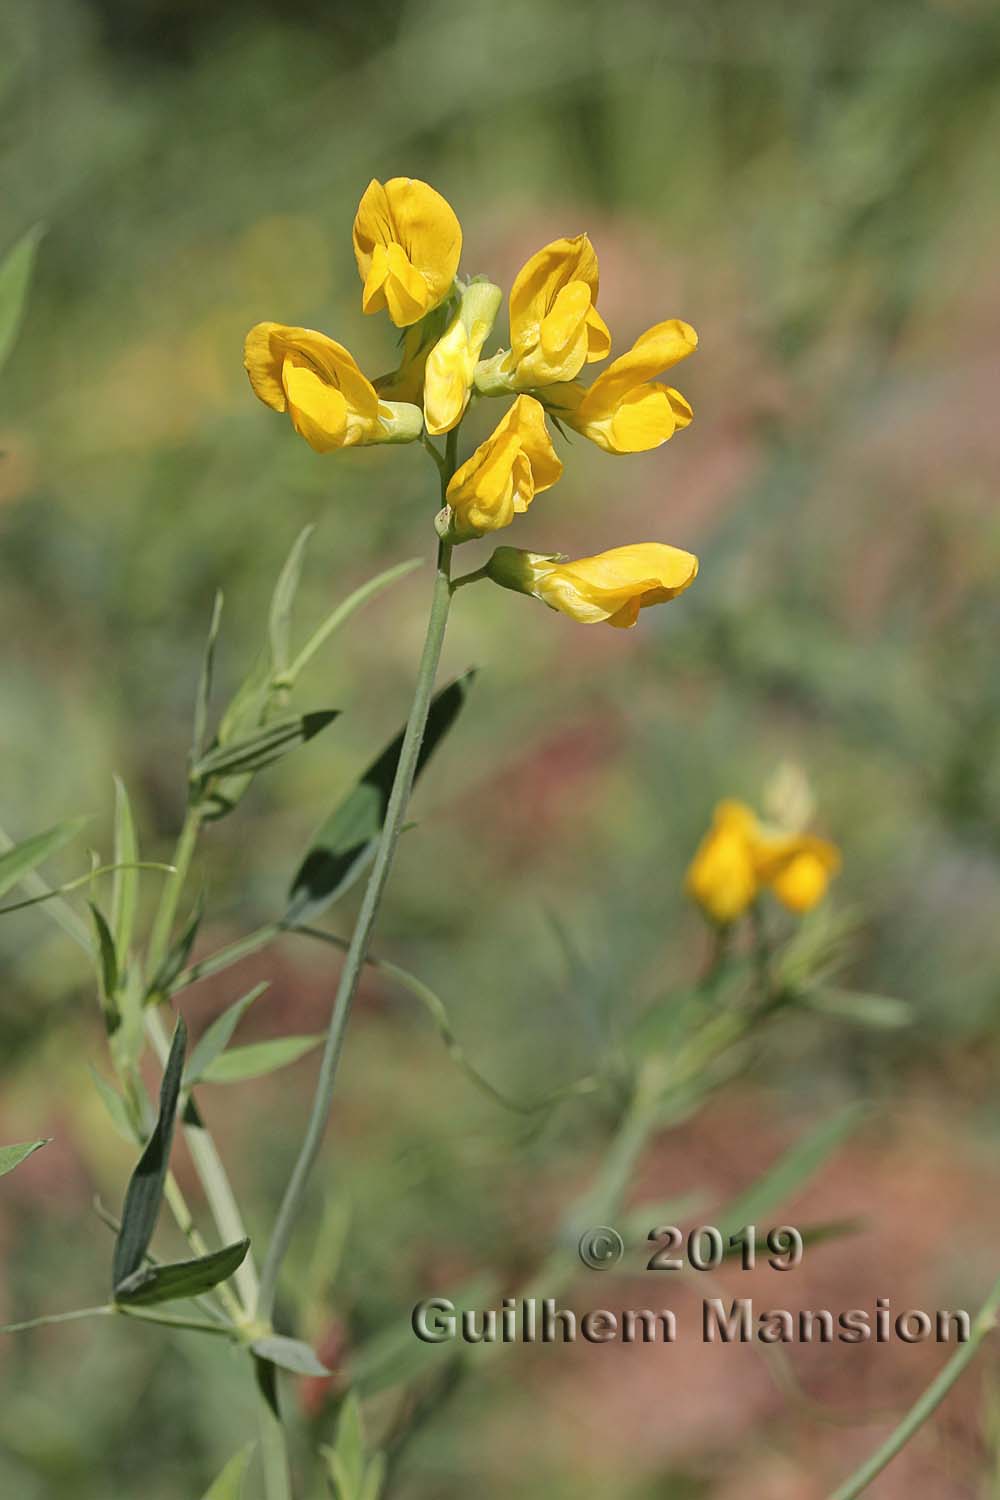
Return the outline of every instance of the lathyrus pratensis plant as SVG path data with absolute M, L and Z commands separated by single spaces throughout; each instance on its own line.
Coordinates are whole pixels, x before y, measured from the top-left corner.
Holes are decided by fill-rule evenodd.
M 708 967 L 690 991 L 665 997 L 642 1018 L 622 1056 L 546 1101 L 511 1101 L 488 1084 L 458 1049 L 442 1002 L 418 978 L 370 953 L 372 934 L 415 779 L 464 706 L 468 676 L 434 692 L 442 641 L 455 594 L 479 581 L 533 597 L 580 623 L 632 628 L 643 608 L 673 600 L 695 582 L 697 558 L 661 540 L 631 542 L 583 559 L 498 545 L 484 565 L 453 578 L 455 548 L 506 528 L 559 482 L 563 467 L 552 436 L 568 426 L 614 457 L 655 449 L 691 423 L 691 406 L 658 377 L 696 349 L 696 332 L 677 318 L 656 323 L 587 384 L 583 372 L 611 354 L 611 334 L 598 309 L 598 261 L 587 236 L 556 240 L 533 255 L 516 276 L 509 298 L 510 347 L 485 354 L 503 295 L 488 279 L 459 277 L 462 231 L 450 204 L 424 182 L 400 178 L 369 184 L 356 213 L 353 242 L 366 314 L 385 313 L 402 334 L 399 368 L 372 382 L 345 347 L 322 332 L 267 321 L 247 334 L 244 363 L 254 392 L 319 454 L 370 444 L 420 444 L 440 475 L 440 510 L 427 520 L 437 565 L 409 720 L 321 826 L 293 879 L 285 912 L 229 947 L 191 962 L 203 911 L 199 899 L 177 921 L 204 826 L 233 812 L 254 777 L 335 720 L 335 711 L 292 712 L 289 699 L 304 669 L 345 618 L 416 564 L 401 562 L 348 597 L 294 653 L 291 614 L 309 532 L 292 549 L 271 599 L 265 651 L 210 733 L 213 663 L 222 607 L 216 600 L 196 701 L 185 819 L 169 866 L 145 866 L 163 886 L 149 933 L 138 939 L 140 848 L 126 789 L 117 784 L 114 861 L 56 890 L 44 885 L 36 867 L 80 830 L 75 822 L 8 849 L 0 860 L 0 896 L 21 881 L 28 895 L 6 910 L 41 902 L 93 958 L 115 1083 L 96 1077 L 112 1122 L 140 1150 L 119 1217 L 98 1208 L 114 1235 L 110 1297 L 94 1307 L 32 1321 L 109 1315 L 195 1331 L 244 1349 L 260 1392 L 260 1451 L 267 1500 L 290 1500 L 294 1490 L 276 1372 L 327 1373 L 309 1345 L 274 1326 L 279 1281 L 329 1115 L 346 1027 L 364 965 L 375 963 L 425 1005 L 459 1064 L 496 1100 L 533 1117 L 567 1094 L 605 1093 L 617 1115 L 617 1128 L 593 1187 L 567 1216 L 559 1246 L 531 1283 L 548 1296 L 570 1277 L 574 1262 L 564 1249 L 579 1225 L 620 1215 L 632 1165 L 650 1133 L 685 1117 L 748 1056 L 747 1047 L 770 1016 L 799 1000 L 827 1001 L 844 934 L 836 919 L 798 930 L 778 948 L 767 941 L 760 904 L 767 890 L 799 916 L 817 906 L 839 858 L 830 843 L 798 831 L 765 829 L 743 805 L 724 802 L 689 871 L 688 886 L 716 933 Z M 322 1039 L 323 1051 L 306 1129 L 258 1269 L 233 1188 L 197 1099 L 203 1085 L 260 1076 L 302 1055 Z M 176 998 L 198 980 L 225 970 L 283 933 L 303 934 L 341 948 L 343 959 L 325 1038 L 287 1037 L 248 1046 L 231 1045 L 237 1025 L 267 986 L 243 994 L 189 1049 Z M 344 1393 L 334 1445 L 323 1451 L 325 1486 L 340 1500 L 379 1500 L 409 1429 L 452 1384 L 466 1355 L 455 1345 L 437 1351 L 437 1386 L 383 1421 L 380 1452 L 367 1448 L 356 1394 Z M 217 1248 L 209 1246 L 169 1165 L 175 1128 L 180 1127 L 213 1217 Z M 363 875 L 368 876 L 353 933 L 347 942 L 312 924 Z M 473 402 L 506 402 L 491 434 L 468 454 L 459 453 L 462 421 Z M 191 1249 L 188 1259 L 164 1263 L 150 1248 L 164 1199 Z M 776 1168 L 758 1189 L 757 1212 L 791 1189 L 815 1149 Z M 213 1483 L 205 1500 L 238 1496 L 253 1452 L 250 1444 Z M 162 1066 L 157 1100 L 149 1099 L 140 1068 L 148 1045 Z M 44 1141 L 0 1153 L 0 1171 L 10 1171 Z M 91 889 L 87 920 L 67 899 L 84 883 Z M 752 923 L 749 950 L 737 940 L 745 917 Z M 391 1366 L 399 1353 L 390 1340 L 380 1359 Z M 106 906 L 97 877 L 113 881 Z M 174 1012 L 172 1039 L 163 1023 Z

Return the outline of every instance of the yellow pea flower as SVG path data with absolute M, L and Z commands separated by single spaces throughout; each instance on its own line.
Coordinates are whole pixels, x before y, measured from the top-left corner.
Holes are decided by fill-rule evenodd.
M 485 342 L 491 332 L 502 297 L 501 289 L 486 280 L 472 281 L 464 290 L 458 311 L 444 334 L 430 351 L 426 361 L 423 396 L 425 422 L 428 434 L 437 435 L 448 432 L 461 421 L 469 401 L 475 369 Z
M 713 921 L 725 926 L 743 915 L 763 889 L 770 890 L 787 908 L 801 915 L 810 910 L 825 896 L 830 878 L 840 869 L 840 852 L 828 841 L 811 834 L 775 832 L 761 825 L 753 811 L 741 802 L 726 799 L 715 808 L 712 825 L 696 851 L 686 875 L 685 889 Z
M 555 240 L 531 257 L 516 276 L 509 299 L 511 349 L 485 364 L 483 389 L 527 390 L 574 380 L 585 363 L 605 358 L 611 347 L 610 332 L 596 308 L 599 281 L 597 258 L 587 234 Z
M 452 533 L 455 540 L 465 540 L 511 524 L 515 514 L 525 512 L 536 494 L 550 488 L 560 477 L 563 467 L 553 448 L 540 402 L 524 394 L 516 399 L 491 435 L 456 472 L 447 486 L 446 499 L 452 511 Z
M 831 877 L 839 871 L 841 864 L 840 853 L 832 843 L 813 835 L 762 836 L 756 851 L 758 877 L 788 909 L 798 914 L 804 914 L 817 905 L 826 893 Z
M 590 557 L 569 561 L 554 555 L 535 554 L 508 547 L 497 548 L 486 567 L 487 575 L 501 585 L 540 599 L 549 606 L 582 623 L 605 622 L 620 629 L 635 626 L 641 608 L 671 600 L 692 584 L 698 572 L 698 559 L 688 552 L 661 543 L 640 543 L 621 547 Z
M 716 807 L 711 827 L 700 843 L 687 872 L 684 888 L 711 920 L 720 925 L 729 925 L 746 912 L 758 894 L 758 875 L 754 854 L 758 830 L 757 819 L 751 810 L 741 802 L 726 799 Z
M 413 441 L 423 429 L 420 408 L 408 404 L 383 401 L 343 345 L 314 330 L 264 322 L 252 328 L 246 337 L 244 362 L 254 393 L 267 405 L 278 412 L 288 411 L 295 430 L 319 453 L 362 444 Z
M 462 250 L 462 230 L 453 209 L 441 195 L 421 180 L 398 177 L 383 184 L 373 179 L 361 198 L 353 228 L 354 251 L 363 286 L 362 304 L 365 314 L 386 308 L 397 327 L 410 327 L 445 300 L 451 290 Z
M 621 454 L 646 451 L 657 447 L 691 422 L 694 413 L 685 398 L 673 388 L 654 381 L 653 377 L 690 355 L 698 345 L 697 333 L 688 323 L 675 319 L 659 323 L 642 334 L 629 351 L 615 360 L 586 388 L 575 382 L 546 392 L 546 403 L 557 416 L 611 454 Z

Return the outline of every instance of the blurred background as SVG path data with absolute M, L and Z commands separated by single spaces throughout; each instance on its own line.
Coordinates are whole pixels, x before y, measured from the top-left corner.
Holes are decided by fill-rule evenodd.
M 327 0 L 7 0 L 0 17 L 0 253 L 37 220 L 48 225 L 18 349 L 0 379 L 0 822 L 16 840 L 80 811 L 93 815 L 86 839 L 109 854 L 114 771 L 130 786 L 148 857 L 167 857 L 182 815 L 193 695 L 215 588 L 225 590 L 218 701 L 236 686 L 259 647 L 274 577 L 300 528 L 318 522 L 299 598 L 299 638 L 349 590 L 394 561 L 430 556 L 437 476 L 418 447 L 318 456 L 252 397 L 240 363 L 245 330 L 261 318 L 320 327 L 347 345 L 371 376 L 395 365 L 394 329 L 362 314 L 349 230 L 369 178 L 420 175 L 450 199 L 465 228 L 462 268 L 508 285 L 525 257 L 554 236 L 589 231 L 601 261 L 601 307 L 620 353 L 651 322 L 682 316 L 700 331 L 700 350 L 675 373 L 696 422 L 656 454 L 613 459 L 574 439 L 561 483 L 517 523 L 517 545 L 577 554 L 647 538 L 698 552 L 698 584 L 629 633 L 586 628 L 486 585 L 458 596 L 445 668 L 481 667 L 471 705 L 421 785 L 375 945 L 438 989 L 467 1052 L 489 1079 L 523 1098 L 587 1072 L 644 1009 L 698 972 L 708 940 L 682 893 L 683 870 L 720 796 L 765 805 L 777 786 L 809 787 L 817 826 L 844 850 L 830 909 L 854 928 L 846 982 L 906 1002 L 909 1023 L 876 1030 L 803 1014 L 774 1036 L 762 1062 L 642 1160 L 637 1202 L 699 1192 L 705 1220 L 825 1114 L 864 1098 L 870 1116 L 778 1220 L 863 1217 L 860 1235 L 811 1250 L 796 1274 L 755 1283 L 752 1295 L 783 1307 L 976 1307 L 1000 1268 L 1000 949 L 1000 747 L 998 458 L 1000 16 L 989 0 L 642 2 Z M 706 1350 L 694 1338 L 672 1349 L 509 1349 L 461 1387 L 407 1451 L 392 1493 L 414 1500 L 468 1496 L 598 1500 L 812 1500 L 869 1451 L 946 1357 L 934 1346 L 794 1348 L 779 1380 L 758 1347 Z M 413 1302 L 486 1268 L 510 1281 L 545 1259 L 561 1213 L 588 1180 L 608 1135 L 600 1105 L 571 1101 L 532 1136 L 468 1085 L 406 994 L 369 981 L 354 1019 L 328 1148 L 294 1263 L 307 1333 L 333 1364 L 375 1332 L 405 1326 Z M 14 1500 L 194 1500 L 247 1434 L 253 1411 L 241 1364 L 211 1341 L 103 1322 L 43 1330 L 0 1347 L 0 1493 Z M 118 1205 L 134 1153 L 110 1131 L 85 1063 L 102 1061 L 99 1019 L 83 958 L 42 914 L 2 923 L 0 1138 L 56 1140 L 2 1186 L 0 1317 L 11 1320 L 103 1299 L 111 1239 L 89 1208 L 94 1191 Z M 273 917 L 314 828 L 406 714 L 429 586 L 427 565 L 370 604 L 309 668 L 300 703 L 345 710 L 335 727 L 267 775 L 204 843 L 205 952 Z M 988 1353 L 873 1493 L 945 1499 L 1000 1494 L 1000 1384 Z M 258 1236 L 265 1236 L 300 1131 L 314 1059 L 261 1084 L 216 1089 L 204 1099 Z M 184 998 L 195 1028 L 261 977 L 273 987 L 242 1035 L 323 1029 L 337 955 L 289 941 Z M 288 1400 L 303 1451 L 332 1436 L 337 1386 L 289 1382 Z M 571 1305 L 643 1306 L 661 1286 L 583 1275 Z M 319 1238 L 324 1185 L 347 1194 L 351 1218 Z M 54 873 L 86 867 L 78 845 Z

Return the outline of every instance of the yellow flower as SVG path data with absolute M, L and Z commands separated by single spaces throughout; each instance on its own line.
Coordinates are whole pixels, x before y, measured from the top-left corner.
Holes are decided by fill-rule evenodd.
M 673 388 L 656 382 L 651 378 L 669 368 L 694 351 L 698 341 L 693 327 L 675 318 L 656 325 L 641 335 L 629 351 L 612 362 L 587 389 L 576 382 L 546 392 L 546 402 L 553 414 L 614 455 L 655 449 L 692 420 L 692 409 L 684 397 Z
M 727 800 L 716 807 L 711 828 L 702 840 L 687 871 L 685 886 L 688 893 L 711 919 L 721 925 L 727 925 L 742 916 L 758 895 L 758 880 L 754 852 L 758 829 L 757 821 L 751 810 L 739 801 Z
M 546 427 L 544 411 L 539 401 L 523 394 L 513 403 L 492 434 L 455 473 L 447 488 L 446 499 L 453 512 L 453 533 L 456 540 L 463 540 L 509 525 L 516 514 L 525 512 L 535 495 L 551 487 L 560 477 L 563 466 L 555 452 Z
M 366 314 L 386 308 L 397 327 L 409 327 L 445 300 L 451 289 L 458 266 L 462 244 L 461 226 L 450 204 L 429 185 L 417 179 L 393 178 L 384 184 L 372 179 L 360 202 L 353 228 L 354 251 L 363 285 L 362 306 Z
M 288 411 L 296 431 L 318 452 L 371 443 L 411 441 L 420 436 L 423 420 L 417 406 L 382 401 L 347 349 L 327 336 L 313 330 L 264 321 L 251 329 L 246 338 L 244 362 L 254 391 L 263 402 L 278 412 Z
M 532 256 L 518 273 L 510 294 L 511 350 L 500 358 L 502 375 L 510 389 L 525 390 L 574 380 L 585 363 L 605 358 L 611 349 L 610 332 L 596 309 L 598 289 L 598 266 L 595 252 L 586 234 L 554 241 Z
M 833 844 L 812 834 L 776 832 L 762 826 L 751 809 L 741 802 L 726 799 L 716 807 L 711 828 L 701 842 L 688 869 L 685 883 L 687 891 L 713 921 L 725 926 L 743 915 L 764 888 L 769 890 L 789 909 L 801 915 L 813 908 L 824 897 L 831 877 L 840 869 L 840 854 Z
M 641 608 L 671 600 L 686 589 L 697 576 L 698 560 L 690 553 L 661 543 L 638 543 L 574 561 L 503 547 L 496 549 L 485 570 L 495 582 L 519 592 L 532 594 L 553 608 L 582 623 L 605 622 L 620 629 L 634 626 Z
M 429 434 L 436 435 L 448 432 L 460 422 L 468 404 L 475 370 L 482 348 L 492 329 L 503 296 L 500 288 L 484 280 L 472 281 L 464 290 L 459 309 L 447 330 L 430 352 L 426 361 L 423 401 L 426 427 Z
M 788 909 L 799 914 L 807 912 L 817 905 L 825 894 L 831 877 L 837 873 L 841 864 L 839 852 L 833 844 L 814 835 L 796 834 L 788 835 L 762 836 L 756 851 L 758 877 Z

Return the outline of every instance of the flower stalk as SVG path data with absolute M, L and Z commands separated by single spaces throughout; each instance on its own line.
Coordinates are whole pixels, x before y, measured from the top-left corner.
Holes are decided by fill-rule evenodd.
M 387 883 L 406 812 L 431 701 L 451 603 L 451 545 L 442 541 L 439 546 L 436 573 L 426 634 L 413 699 L 382 833 L 334 1000 L 317 1085 L 302 1145 L 283 1197 L 261 1275 L 257 1317 L 268 1322 L 273 1312 L 279 1276 L 307 1190 L 309 1178 L 320 1148 L 333 1101 L 338 1066 L 350 1013 L 366 960 L 380 903 Z M 449 432 L 447 445 L 449 466 L 453 465 L 456 443 Z

